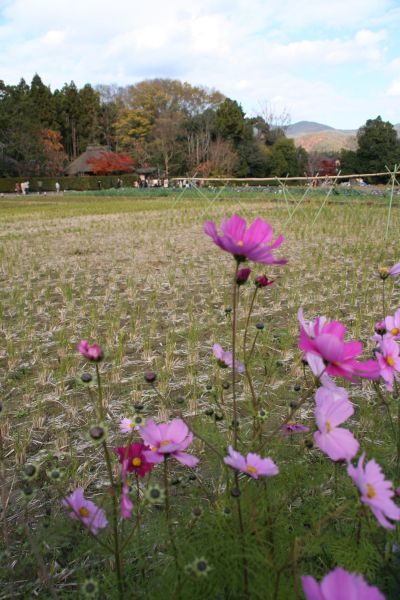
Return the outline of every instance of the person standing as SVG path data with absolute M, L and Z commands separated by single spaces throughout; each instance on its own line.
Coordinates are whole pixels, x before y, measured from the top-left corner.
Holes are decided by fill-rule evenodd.
M 55 184 L 56 193 L 59 194 L 60 192 L 60 183 L 57 181 Z

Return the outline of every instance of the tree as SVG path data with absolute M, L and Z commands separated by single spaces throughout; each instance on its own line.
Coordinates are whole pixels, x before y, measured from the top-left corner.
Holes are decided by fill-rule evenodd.
M 154 139 L 154 145 L 160 153 L 162 158 L 166 177 L 168 177 L 170 173 L 170 169 L 171 161 L 177 152 L 179 144 L 178 135 L 180 125 L 183 119 L 182 114 L 177 112 L 170 113 L 166 113 L 156 119 L 153 130 Z
M 297 152 L 293 139 L 282 137 L 277 139 L 271 148 L 270 161 L 270 165 L 271 175 L 281 177 L 288 175 L 291 176 L 299 176 L 304 174 L 304 172 L 300 172 Z
M 361 172 L 359 169 L 359 162 L 357 152 L 352 150 L 342 149 L 339 156 L 341 174 L 352 174 Z
M 116 173 L 116 174 L 131 173 L 133 170 L 134 164 L 134 160 L 125 154 L 110 152 L 104 152 L 99 156 L 88 160 L 88 162 L 92 168 L 92 172 L 97 175 L 106 175 Z
M 62 173 L 67 159 L 61 140 L 61 134 L 57 131 L 50 129 L 41 129 L 38 133 L 38 154 L 36 158 L 37 168 L 36 166 L 37 175 L 57 176 Z
M 386 167 L 392 169 L 394 165 L 400 163 L 400 146 L 396 131 L 390 122 L 384 122 L 379 115 L 376 119 L 368 119 L 364 126 L 360 128 L 357 134 L 358 148 L 356 152 L 358 162 L 358 166 L 361 172 L 368 173 L 384 172 Z
M 237 146 L 243 138 L 245 125 L 245 116 L 242 108 L 236 101 L 226 98 L 222 104 L 218 108 L 216 112 L 214 131 L 216 135 L 232 142 Z

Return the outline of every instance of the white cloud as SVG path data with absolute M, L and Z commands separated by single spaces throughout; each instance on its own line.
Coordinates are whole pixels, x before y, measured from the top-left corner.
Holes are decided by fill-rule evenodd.
M 400 96 L 400 79 L 398 79 L 393 81 L 389 87 L 386 92 L 387 96 L 392 97 L 396 97 Z
M 391 28 L 400 22 L 395 0 L 338 0 L 329 3 L 313 0 L 301 3 L 296 0 L 173 0 L 112 0 L 68 0 L 0 0 L 0 74 L 7 83 L 16 83 L 22 75 L 28 82 L 36 71 L 54 89 L 73 79 L 78 85 L 115 82 L 124 85 L 150 77 L 172 77 L 215 88 L 240 100 L 248 110 L 261 98 L 282 98 L 301 119 L 300 108 L 312 119 L 312 112 L 317 110 L 332 123 L 332 113 L 344 118 L 346 110 L 359 114 L 351 99 L 357 95 L 336 85 L 335 78 L 342 69 L 344 79 L 351 80 L 348 74 L 351 69 L 362 69 L 364 73 L 389 70 L 390 59 L 386 57 Z M 392 65 L 391 77 L 397 79 L 400 72 Z M 392 14 L 392 21 L 384 22 L 386 14 Z M 359 105 L 365 106 L 364 98 Z
M 45 44 L 58 44 L 64 41 L 66 37 L 66 32 L 61 30 L 49 30 L 41 39 L 41 41 Z

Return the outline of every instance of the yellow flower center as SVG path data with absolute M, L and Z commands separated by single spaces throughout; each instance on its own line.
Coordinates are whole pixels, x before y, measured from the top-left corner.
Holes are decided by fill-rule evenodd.
M 78 512 L 83 517 L 88 517 L 90 514 L 89 510 L 85 507 L 81 507 Z
M 238 246 L 242 247 L 244 245 L 244 241 L 243 240 L 239 240 L 237 243 Z
M 389 355 L 389 356 L 386 357 L 386 361 L 389 366 L 393 367 L 394 365 L 394 361 L 393 357 Z
M 294 425 L 297 423 L 294 421 L 289 421 L 288 420 L 287 425 Z
M 391 334 L 394 335 L 398 335 L 398 334 L 400 330 L 399 328 L 394 328 L 391 330 Z
M 376 494 L 376 492 L 373 486 L 368 483 L 367 484 L 367 490 L 368 488 L 367 497 L 370 499 L 374 498 Z
M 385 266 L 381 266 L 383 267 L 380 267 L 379 272 L 381 275 L 385 275 L 388 274 L 389 270 L 389 268 Z
M 332 430 L 332 426 L 330 422 L 331 421 L 326 421 L 326 428 L 328 433 L 330 433 Z
M 257 469 L 255 467 L 248 465 L 246 468 L 249 473 L 257 473 Z
M 137 467 L 141 466 L 142 462 L 141 458 L 137 457 L 134 457 L 132 460 L 132 465 L 135 467 Z
M 135 426 L 135 425 L 133 422 L 129 424 L 129 428 L 133 429 Z
M 171 440 L 164 440 L 160 442 L 160 447 L 162 447 L 168 445 L 172 443 Z

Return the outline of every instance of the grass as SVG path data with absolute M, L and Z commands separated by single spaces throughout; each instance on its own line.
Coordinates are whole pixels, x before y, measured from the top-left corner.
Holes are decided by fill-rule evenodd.
M 8 542 L 3 548 L 1 598 L 50 597 L 43 572 L 51 574 L 59 598 L 76 598 L 78 585 L 88 576 L 98 579 L 102 598 L 116 598 L 113 566 L 107 554 L 67 519 L 59 499 L 80 484 L 95 498 L 106 488 L 99 447 L 93 449 L 84 432 L 96 417 L 79 375 L 89 369 L 75 352 L 81 338 L 99 342 L 107 354 L 101 367 L 105 399 L 109 412 L 110 446 L 120 441 L 117 422 L 143 406 L 143 414 L 161 420 L 181 414 L 193 421 L 195 430 L 225 453 L 231 425 L 230 392 L 221 386 L 230 379 L 213 361 L 211 348 L 214 341 L 230 347 L 231 305 L 230 279 L 233 270 L 232 257 L 218 250 L 203 233 L 203 220 L 239 212 L 250 221 L 259 215 L 286 237 L 279 254 L 289 259 L 288 266 L 271 268 L 266 273 L 277 280 L 273 287 L 260 291 L 249 331 L 253 341 L 256 321 L 265 323 L 265 329 L 258 335 L 252 367 L 259 390 L 266 371 L 267 377 L 261 403 L 267 412 L 265 435 L 286 418 L 291 404 L 307 391 L 298 344 L 297 310 L 301 305 L 309 318 L 321 313 L 347 324 L 350 334 L 368 344 L 374 322 L 382 317 L 380 281 L 373 275 L 383 262 L 390 265 L 399 260 L 398 246 L 399 212 L 392 211 L 388 240 L 384 240 L 387 212 L 384 201 L 373 196 L 344 202 L 341 195 L 327 204 L 313 227 L 313 220 L 324 197 L 318 194 L 301 206 L 289 223 L 286 202 L 275 195 L 241 193 L 209 205 L 211 191 L 207 200 L 200 197 L 122 197 L 90 196 L 34 197 L 0 200 L 1 276 L 0 300 L 2 401 L 1 434 L 4 446 L 6 490 L 10 492 L 6 515 Z M 245 481 L 242 496 L 247 525 L 246 550 L 250 560 L 251 598 L 299 598 L 299 574 L 314 574 L 320 577 L 336 565 L 360 572 L 391 598 L 396 598 L 398 558 L 392 551 L 399 535 L 381 530 L 369 518 L 370 535 L 358 535 L 357 496 L 341 464 L 337 469 L 320 451 L 308 447 L 301 435 L 289 443 L 278 436 L 267 445 L 266 453 L 278 463 L 282 474 L 265 487 Z M 183 467 L 173 468 L 172 515 L 180 557 L 185 564 L 205 555 L 213 569 L 206 578 L 185 577 L 182 598 L 241 598 L 241 551 L 235 525 L 236 502 L 230 495 L 230 476 L 199 438 L 193 449 L 200 457 L 201 486 Z M 144 506 L 142 531 L 129 548 L 126 576 L 132 598 L 173 598 L 176 580 L 163 511 Z M 388 420 L 370 384 L 351 386 L 351 397 L 357 408 L 352 424 L 366 454 L 381 463 L 388 478 L 399 484 Z M 44 465 L 28 507 L 21 496 L 23 464 L 32 460 Z M 241 380 L 238 391 L 243 437 L 251 428 L 249 387 Z M 389 315 L 399 306 L 399 286 L 390 280 L 385 294 Z M 239 329 L 243 329 L 252 286 L 242 289 Z M 158 373 L 157 389 L 164 397 L 163 402 L 142 376 L 149 369 Z M 58 485 L 48 485 L 45 471 L 60 467 L 64 476 Z M 35 536 L 45 568 L 39 566 L 25 527 Z M 343 518 L 334 519 L 339 501 L 354 500 Z M 300 412 L 302 422 L 313 426 L 311 401 Z M 295 539 L 307 540 L 294 561 Z M 226 417 L 217 422 L 223 393 Z M 193 506 L 202 508 L 201 518 L 193 517 Z M 264 271 L 254 265 L 254 275 Z

